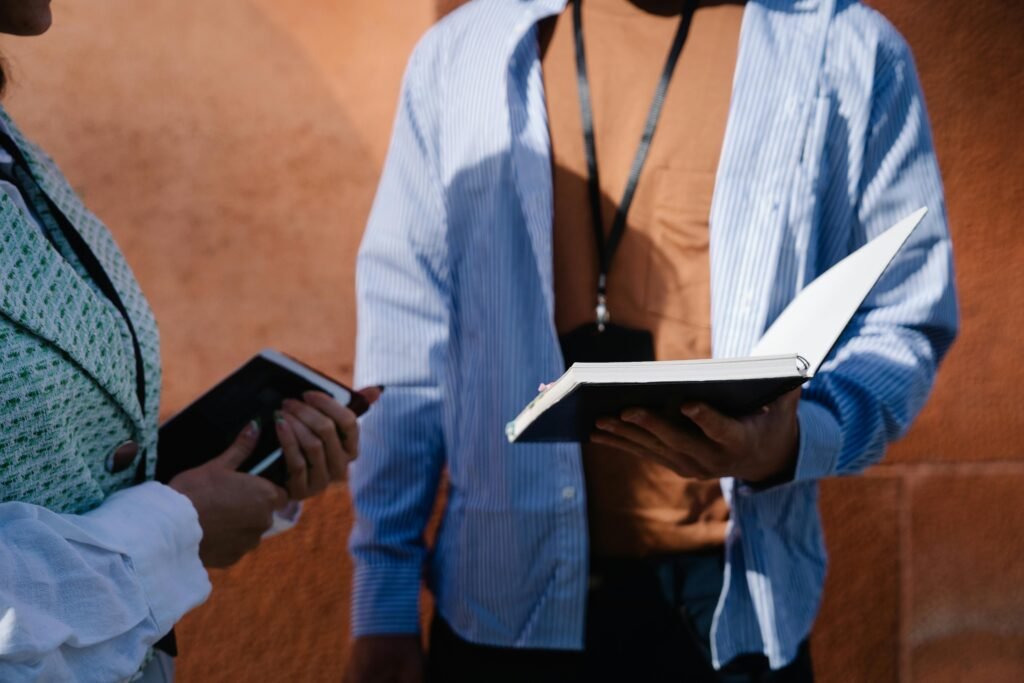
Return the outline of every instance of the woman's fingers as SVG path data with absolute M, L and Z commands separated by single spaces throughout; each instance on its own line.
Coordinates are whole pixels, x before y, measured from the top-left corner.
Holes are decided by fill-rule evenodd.
M 303 456 L 308 466 L 308 495 L 315 495 L 323 491 L 329 482 L 330 478 L 327 462 L 329 449 L 333 447 L 336 451 L 333 457 L 340 457 L 340 444 L 335 433 L 334 438 L 334 445 L 325 444 L 323 438 L 307 424 L 306 420 L 311 419 L 307 414 L 304 418 L 296 414 L 296 405 L 305 406 L 299 402 L 291 401 L 285 401 L 282 411 L 295 434 Z
M 309 496 L 308 471 L 308 465 L 306 459 L 302 453 L 295 431 L 291 426 L 287 417 L 283 412 L 279 411 L 275 415 L 275 425 L 278 438 L 288 470 L 287 486 L 290 498 L 294 500 L 302 500 Z
M 326 416 L 333 422 L 335 431 L 339 438 L 345 457 L 336 461 L 329 461 L 331 480 L 336 481 L 343 481 L 347 474 L 347 465 L 358 456 L 359 440 L 359 429 L 356 415 L 350 410 L 322 392 L 306 392 L 303 396 L 306 403 Z
M 366 387 L 357 391 L 357 393 L 361 394 L 368 404 L 373 405 L 380 398 L 384 391 L 385 387 L 381 385 L 376 386 Z
M 292 498 L 297 500 L 321 493 L 331 481 L 343 481 L 347 474 L 347 464 L 358 455 L 358 421 L 353 412 L 322 392 L 305 392 L 302 400 L 288 399 L 283 402 L 278 425 L 278 435 L 289 470 L 289 492 Z
M 289 399 L 283 403 L 285 411 L 299 419 L 306 428 L 315 435 L 322 445 L 327 469 L 326 474 L 328 480 L 337 480 L 337 473 L 343 472 L 349 458 L 343 446 L 341 437 L 334 419 L 320 410 L 306 402 Z

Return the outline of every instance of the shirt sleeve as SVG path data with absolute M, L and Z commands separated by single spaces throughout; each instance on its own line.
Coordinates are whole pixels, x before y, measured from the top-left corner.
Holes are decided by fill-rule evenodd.
M 904 435 L 929 396 L 938 366 L 956 336 L 958 321 L 952 256 L 942 186 L 923 96 L 909 49 L 895 31 L 879 50 L 871 112 L 866 137 L 854 233 L 860 246 L 912 211 L 926 205 L 930 210 L 853 319 L 833 353 L 806 388 L 798 411 L 801 439 L 795 479 L 813 480 L 828 476 L 858 473 L 881 458 L 888 443 Z
M 443 375 L 448 351 L 450 301 L 445 236 L 446 215 L 441 182 L 433 147 L 436 120 L 431 105 L 441 97 L 434 91 L 444 86 L 425 74 L 426 49 L 422 41 L 411 59 L 405 77 L 389 152 L 359 255 L 357 269 L 358 324 L 356 378 L 358 385 L 385 385 L 386 391 L 361 422 L 361 456 L 351 467 L 350 483 L 356 515 L 350 545 L 355 564 L 353 594 L 353 634 L 414 633 L 419 630 L 419 596 L 426 553 L 424 530 L 431 515 L 445 458 L 441 407 Z M 419 89 L 432 88 L 428 98 Z
M 0 680 L 11 682 L 45 680 L 107 682 L 127 679 L 137 671 L 147 652 L 184 614 L 206 600 L 211 586 L 197 552 L 202 533 L 197 514 L 189 500 L 168 487 L 152 481 L 114 494 L 96 509 L 83 515 L 58 514 L 38 506 L 22 503 L 0 503 Z

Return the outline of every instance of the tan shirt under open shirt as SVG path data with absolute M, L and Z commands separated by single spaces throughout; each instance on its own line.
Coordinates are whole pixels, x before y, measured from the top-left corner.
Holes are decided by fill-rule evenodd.
M 658 361 L 710 357 L 709 216 L 715 177 L 727 119 L 743 4 L 707 4 L 697 10 L 668 92 L 659 125 L 629 213 L 628 228 L 616 254 L 608 282 L 608 306 L 615 323 L 652 332 Z M 680 0 L 585 0 L 583 20 L 606 234 L 620 201 L 656 87 L 679 22 Z M 599 556 L 644 556 L 714 547 L 723 543 L 728 512 L 717 481 L 703 482 L 682 478 L 652 461 L 588 444 L 584 449 L 592 552 Z M 593 321 L 598 267 L 587 190 L 587 176 L 576 76 L 571 3 L 563 13 L 541 25 L 542 63 L 552 144 L 554 188 L 554 256 L 556 323 L 559 335 Z

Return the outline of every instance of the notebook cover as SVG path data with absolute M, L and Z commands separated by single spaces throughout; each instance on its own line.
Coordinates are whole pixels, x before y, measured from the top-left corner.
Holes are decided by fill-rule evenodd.
M 631 384 L 582 384 L 541 415 L 516 439 L 516 443 L 533 442 L 586 442 L 594 430 L 596 421 L 603 417 L 617 416 L 630 407 L 645 408 L 685 424 L 688 420 L 679 412 L 682 404 L 691 401 L 702 401 L 729 415 L 737 416 L 749 413 L 804 383 L 807 379 L 797 376 L 792 377 L 687 382 Z
M 258 443 L 253 453 L 238 470 L 247 472 L 280 447 L 274 427 L 274 413 L 286 398 L 300 399 L 304 391 L 325 391 L 323 387 L 261 356 L 255 356 L 242 367 L 160 427 L 156 479 L 165 483 L 182 471 L 204 464 L 227 449 L 250 420 L 259 419 L 262 427 Z M 283 456 L 259 474 L 281 486 L 288 475 Z M 350 409 L 360 415 L 368 407 L 360 395 L 350 390 Z M 331 379 L 337 386 L 345 386 Z

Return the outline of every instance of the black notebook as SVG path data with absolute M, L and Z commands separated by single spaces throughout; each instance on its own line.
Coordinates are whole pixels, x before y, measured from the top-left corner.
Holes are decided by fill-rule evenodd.
M 323 391 L 360 416 L 369 408 L 364 398 L 341 383 L 277 351 L 265 349 L 160 427 L 156 479 L 167 483 L 181 471 L 198 466 L 214 458 L 228 448 L 248 422 L 258 418 L 263 426 L 255 451 L 238 470 L 262 476 L 280 485 L 286 483 L 287 471 L 274 426 L 274 414 L 286 398 L 301 399 L 304 391 Z
M 810 284 L 784 310 L 746 358 L 620 363 L 575 363 L 561 378 L 544 388 L 505 429 L 509 442 L 580 442 L 588 440 L 598 418 L 618 415 L 629 407 L 641 407 L 684 421 L 678 409 L 688 401 L 706 402 L 722 412 L 736 416 L 751 412 L 812 378 L 868 294 L 924 216 L 927 209 L 920 209 L 829 269 Z

